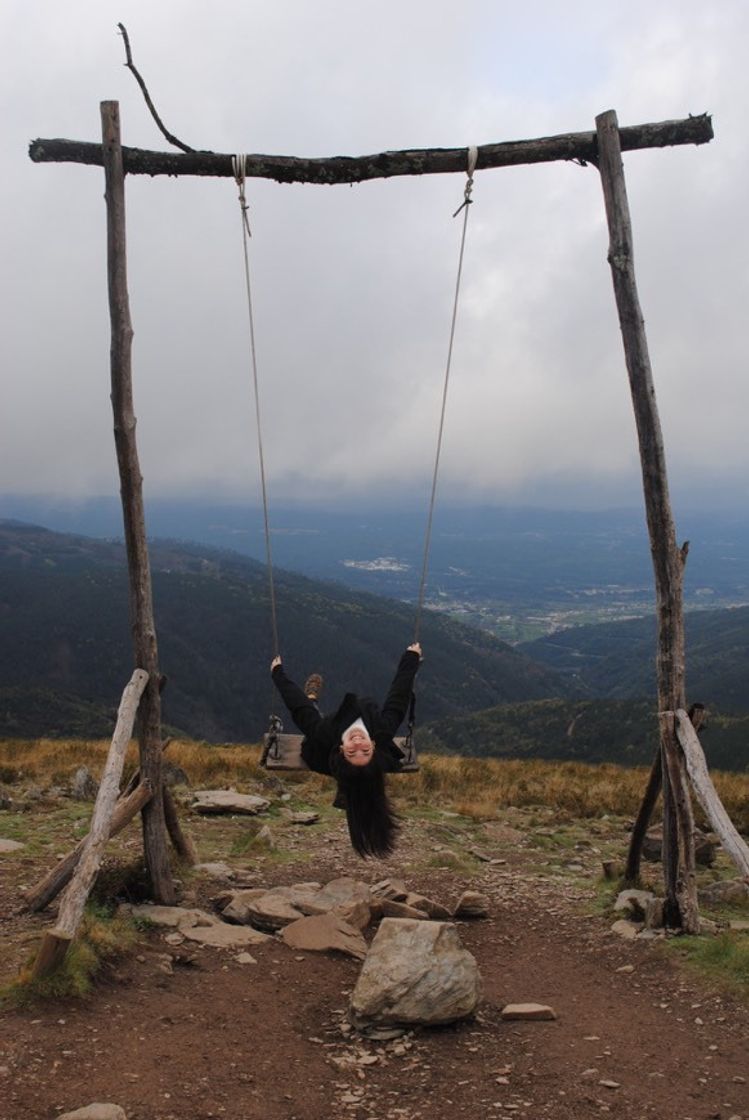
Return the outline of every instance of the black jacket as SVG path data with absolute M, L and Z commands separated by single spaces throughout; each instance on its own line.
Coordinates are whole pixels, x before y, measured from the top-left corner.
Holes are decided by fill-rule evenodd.
M 347 692 L 336 712 L 329 716 L 321 716 L 315 705 L 285 673 L 282 666 L 276 667 L 272 674 L 273 681 L 297 726 L 304 735 L 301 752 L 304 760 L 311 770 L 325 774 L 333 773 L 332 762 L 337 756 L 343 733 L 358 717 L 362 719 L 375 746 L 384 771 L 399 771 L 404 755 L 393 739 L 408 710 L 414 679 L 420 663 L 419 653 L 407 649 L 402 656 L 383 705 L 379 707 L 374 700 Z

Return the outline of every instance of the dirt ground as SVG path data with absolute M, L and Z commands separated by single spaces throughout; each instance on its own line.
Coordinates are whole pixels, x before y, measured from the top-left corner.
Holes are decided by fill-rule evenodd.
M 388 862 L 360 861 L 348 848 L 340 819 L 324 812 L 319 824 L 295 829 L 273 822 L 279 849 L 268 854 L 237 853 L 249 826 L 241 818 L 190 821 L 203 859 L 227 859 L 266 886 L 352 875 L 372 883 L 389 875 L 450 906 L 467 887 L 485 892 L 492 902 L 490 919 L 458 923 L 462 942 L 477 958 L 483 981 L 483 998 L 475 1020 L 439 1030 L 423 1030 L 389 1042 L 364 1041 L 348 1027 L 345 1010 L 361 964 L 343 956 L 293 952 L 277 939 L 252 949 L 256 964 L 240 964 L 235 950 L 191 949 L 191 963 L 151 930 L 133 954 L 113 967 L 88 999 L 0 1013 L 0 1120 L 46 1120 L 97 1100 L 119 1103 L 130 1120 L 318 1120 L 452 1120 L 456 1117 L 578 1120 L 608 1114 L 627 1120 L 749 1120 L 749 1009 L 703 986 L 658 944 L 618 939 L 600 905 L 600 858 L 623 850 L 622 822 L 553 828 L 548 821 L 508 811 L 486 825 L 438 811 L 408 818 L 397 856 Z M 24 814 L 29 848 L 0 860 L 3 955 L 0 978 L 8 979 L 51 922 L 51 914 L 18 917 L 19 890 L 43 874 L 70 831 L 69 813 L 49 806 L 42 816 Z M 552 1005 L 557 1021 L 521 1023 L 501 1021 L 503 1004 L 530 1001 Z M 185 901 L 208 906 L 221 885 L 201 877 L 185 880 Z M 140 847 L 136 829 L 119 842 L 119 858 Z M 164 970 L 164 953 L 175 953 L 171 972 Z

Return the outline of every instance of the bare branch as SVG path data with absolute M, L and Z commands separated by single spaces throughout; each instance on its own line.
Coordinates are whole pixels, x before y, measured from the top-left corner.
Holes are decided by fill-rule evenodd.
M 128 33 L 123 23 L 118 23 L 118 28 L 123 38 L 126 55 L 126 67 L 131 70 L 142 92 L 147 105 L 155 122 L 167 141 L 184 152 L 194 152 L 195 150 L 178 139 L 165 127 L 156 109 L 143 79 L 133 62 Z

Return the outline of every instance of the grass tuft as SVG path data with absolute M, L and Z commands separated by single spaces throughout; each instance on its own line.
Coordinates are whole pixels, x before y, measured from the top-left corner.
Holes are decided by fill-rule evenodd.
M 666 944 L 668 949 L 677 952 L 688 966 L 703 976 L 707 975 L 716 986 L 729 993 L 749 1000 L 749 935 L 726 930 L 717 936 L 701 936 L 670 939 Z
M 44 1001 L 83 998 L 91 991 L 96 977 L 104 967 L 129 952 L 137 941 L 138 934 L 133 924 L 128 918 L 110 915 L 105 908 L 90 905 L 82 921 L 78 935 L 69 948 L 62 965 L 49 977 L 32 980 L 32 968 L 36 951 L 16 979 L 0 991 L 0 1006 L 19 1008 L 29 1007 Z

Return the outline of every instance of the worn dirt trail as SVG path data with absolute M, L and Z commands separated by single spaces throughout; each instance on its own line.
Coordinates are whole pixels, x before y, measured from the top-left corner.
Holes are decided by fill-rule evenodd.
M 493 903 L 490 920 L 459 923 L 461 941 L 477 958 L 483 979 L 483 1000 L 476 1020 L 446 1029 L 425 1031 L 389 1043 L 360 1040 L 345 1024 L 345 1008 L 360 967 L 354 959 L 294 952 L 275 941 L 252 950 L 257 964 L 238 964 L 235 953 L 197 948 L 191 966 L 174 961 L 171 975 L 164 972 L 164 953 L 174 951 L 152 931 L 135 957 L 119 964 L 88 1001 L 0 1014 L 0 1120 L 50 1120 L 61 1112 L 98 1100 L 120 1103 L 130 1120 L 260 1120 L 452 1120 L 456 1117 L 579 1120 L 609 1114 L 625 1120 L 749 1120 L 749 1013 L 744 1006 L 702 988 L 652 943 L 627 943 L 609 933 L 611 919 L 594 912 L 593 901 L 598 849 L 578 854 L 583 873 L 561 875 L 510 830 L 468 830 L 452 847 L 477 841 L 503 863 L 434 867 L 434 834 L 420 822 L 409 822 L 398 859 L 365 865 L 349 852 L 338 823 L 326 835 L 307 829 L 288 845 L 288 862 L 240 860 L 255 867 L 258 886 L 354 874 L 371 882 L 391 874 L 449 906 L 468 887 L 486 892 Z M 10 919 L 13 876 L 4 876 L 6 945 L 17 948 L 49 918 Z M 553 1022 L 502 1022 L 499 1011 L 506 1002 L 551 1003 L 559 1018 Z M 203 904 L 218 887 L 201 879 L 190 889 Z M 199 827 L 221 847 L 228 835 L 213 821 Z

